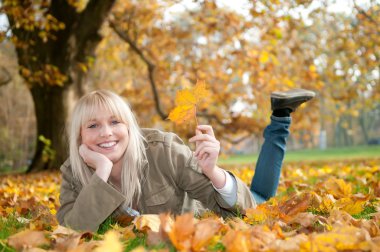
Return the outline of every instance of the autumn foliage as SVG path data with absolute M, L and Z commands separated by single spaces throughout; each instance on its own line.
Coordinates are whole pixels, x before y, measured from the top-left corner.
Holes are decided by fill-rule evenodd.
M 58 225 L 54 215 L 58 207 L 59 181 L 59 173 L 41 173 L 29 175 L 6 176 L 0 177 L 0 212 L 2 222 L 11 218 L 24 225 L 21 229 L 13 230 L 11 236 L 1 241 L 1 246 L 14 248 L 18 250 L 34 248 L 38 251 L 120 251 L 127 250 L 144 251 L 148 250 L 167 251 L 174 248 L 179 251 L 347 251 L 378 251 L 380 247 L 380 178 L 380 159 L 324 162 L 290 163 L 285 165 L 277 196 L 253 209 L 248 209 L 235 218 L 223 219 L 209 212 L 204 212 L 198 217 L 188 214 L 174 217 L 169 214 L 155 215 L 145 215 L 135 218 L 120 218 L 119 222 L 113 223 L 105 234 L 84 232 L 78 232 Z M 253 174 L 253 168 L 249 166 L 231 166 L 230 169 L 245 182 L 249 183 Z

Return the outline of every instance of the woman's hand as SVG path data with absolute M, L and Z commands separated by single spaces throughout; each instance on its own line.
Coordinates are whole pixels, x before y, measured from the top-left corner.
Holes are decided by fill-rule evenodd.
M 104 155 L 100 153 L 94 151 L 88 148 L 87 145 L 82 144 L 79 148 L 79 153 L 80 155 L 88 166 L 96 170 L 96 174 L 104 181 L 107 182 L 108 179 L 110 175 L 113 165 L 113 163 Z
M 188 140 L 196 143 L 196 148 L 194 154 L 198 161 L 198 164 L 201 168 L 203 173 L 212 181 L 213 185 L 217 188 L 222 188 L 225 184 L 225 180 L 226 180 L 224 172 L 217 166 L 217 162 L 219 154 L 220 148 L 220 143 L 215 137 L 212 127 L 209 125 L 198 125 L 196 129 L 196 135 Z

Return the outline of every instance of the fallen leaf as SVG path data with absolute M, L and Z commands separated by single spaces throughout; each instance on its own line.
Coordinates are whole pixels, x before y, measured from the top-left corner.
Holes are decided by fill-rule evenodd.
M 27 230 L 25 230 L 13 235 L 8 238 L 8 243 L 9 245 L 17 250 L 21 250 L 26 248 L 30 248 L 39 246 L 49 244 L 49 241 L 48 241 L 45 236 L 47 234 L 43 231 Z
M 155 232 L 157 232 L 159 231 L 161 222 L 160 219 L 159 215 L 151 214 L 147 214 L 145 215 L 137 216 L 133 222 L 137 230 L 142 231 L 151 230 Z
M 324 185 L 324 186 L 328 193 L 332 194 L 336 199 L 338 199 L 346 197 L 350 197 L 352 194 L 352 188 L 350 183 L 346 183 L 345 181 L 341 179 L 337 179 L 333 177 L 331 178 L 329 178 Z
M 195 221 L 194 217 L 192 213 L 186 213 L 186 214 L 178 216 L 176 218 L 174 222 L 171 226 L 171 227 L 167 233 L 170 239 L 175 248 L 181 251 L 190 251 L 191 249 L 192 241 L 192 237 L 195 230 Z
M 123 250 L 123 246 L 119 239 L 119 234 L 112 230 L 110 231 L 108 231 L 104 236 L 104 241 L 102 241 L 98 247 L 93 251 L 98 252 L 105 252 L 103 251 L 112 252 L 122 252 Z
M 222 224 L 219 219 L 210 218 L 208 219 L 204 219 L 199 221 L 195 226 L 195 230 L 192 242 L 192 250 L 195 251 L 200 251 L 202 248 L 205 249 L 205 246 L 212 240 L 213 236 L 217 234 L 217 232 L 221 229 L 222 225 Z

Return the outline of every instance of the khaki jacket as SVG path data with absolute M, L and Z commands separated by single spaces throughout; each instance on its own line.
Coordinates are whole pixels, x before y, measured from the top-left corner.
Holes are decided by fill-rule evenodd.
M 167 212 L 174 214 L 180 214 L 190 211 L 199 212 L 205 209 L 209 209 L 225 217 L 230 216 L 243 209 L 256 207 L 256 204 L 248 187 L 239 179 L 235 177 L 237 186 L 237 202 L 234 207 L 230 207 L 212 185 L 209 179 L 205 176 L 197 165 L 192 152 L 189 147 L 185 145 L 179 137 L 172 133 L 167 133 L 152 129 L 143 129 L 143 134 L 147 142 L 147 160 L 144 171 L 141 196 L 137 205 L 138 211 L 142 214 L 157 214 Z M 111 215 L 116 216 L 127 213 L 121 207 L 124 200 L 123 194 L 108 183 L 104 183 L 94 172 L 88 185 L 83 186 L 80 181 L 74 178 L 69 160 L 61 166 L 62 180 L 60 195 L 60 202 L 61 206 L 57 213 L 57 217 L 60 224 L 76 229 L 96 231 L 101 223 Z

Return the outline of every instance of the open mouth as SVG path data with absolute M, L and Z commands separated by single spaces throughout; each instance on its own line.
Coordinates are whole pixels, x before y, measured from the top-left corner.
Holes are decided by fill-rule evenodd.
M 108 149 L 113 147 L 119 142 L 117 141 L 109 141 L 111 142 L 106 142 L 98 144 L 99 147 L 102 148 Z

